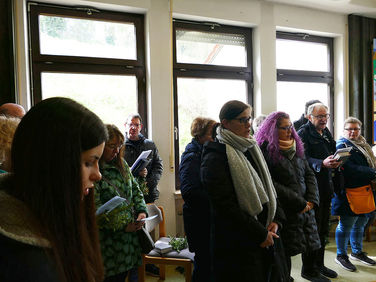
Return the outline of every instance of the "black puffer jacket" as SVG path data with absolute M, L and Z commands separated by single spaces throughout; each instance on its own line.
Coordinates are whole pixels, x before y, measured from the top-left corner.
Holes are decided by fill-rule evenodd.
M 308 201 L 319 206 L 319 198 L 316 180 L 314 174 L 305 158 L 300 158 L 296 155 L 290 160 L 284 156 L 278 163 L 272 162 L 267 151 L 267 143 L 264 143 L 261 148 L 268 165 L 281 206 L 284 211 L 287 220 L 284 225 L 284 227 L 281 231 L 282 239 L 286 252 L 290 257 L 306 251 L 311 251 L 320 248 L 320 242 L 315 218 L 314 209 L 302 214 L 301 211 L 305 208 Z
M 150 150 L 152 151 L 149 157 L 151 161 L 146 168 L 147 168 L 148 173 L 146 178 L 147 186 L 149 190 L 149 194 L 144 197 L 146 203 L 151 203 L 155 201 L 159 196 L 159 192 L 157 188 L 158 183 L 162 175 L 163 169 L 162 159 L 160 158 L 157 147 L 153 141 L 145 138 L 142 134 L 139 134 L 140 140 L 134 141 L 127 139 L 125 143 L 126 148 L 124 154 L 124 158 L 130 167 L 131 167 L 138 157 L 143 151 Z

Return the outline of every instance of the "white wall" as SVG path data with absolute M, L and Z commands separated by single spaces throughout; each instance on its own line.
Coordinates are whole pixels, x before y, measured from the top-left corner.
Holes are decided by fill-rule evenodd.
M 105 9 L 143 13 L 146 18 L 147 72 L 150 137 L 156 142 L 164 163 L 164 172 L 159 186 L 161 194 L 158 202 L 165 207 L 167 224 L 167 233 L 175 235 L 175 209 L 174 196 L 175 188 L 173 154 L 171 149 L 172 127 L 172 82 L 170 22 L 170 1 L 173 1 L 173 16 L 177 18 L 212 21 L 233 25 L 253 27 L 254 31 L 253 42 L 255 94 L 255 115 L 262 113 L 268 113 L 276 109 L 276 78 L 275 45 L 276 30 L 302 31 L 315 34 L 334 37 L 335 59 L 335 96 L 336 136 L 341 131 L 340 127 L 348 111 L 347 106 L 347 84 L 345 78 L 347 63 L 347 17 L 343 15 L 261 1 L 239 0 L 138 0 L 108 0 L 74 1 L 51 0 L 47 2 L 87 5 Z M 17 16 L 15 33 L 17 37 L 16 60 L 20 103 L 29 108 L 28 95 L 27 53 L 25 35 L 25 21 L 23 17 L 25 13 L 24 0 L 16 0 L 15 11 Z

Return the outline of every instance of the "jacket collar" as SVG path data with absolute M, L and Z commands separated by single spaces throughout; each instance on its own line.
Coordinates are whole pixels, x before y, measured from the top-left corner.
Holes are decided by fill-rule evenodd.
M 47 239 L 43 238 L 39 235 L 36 226 L 32 224 L 38 221 L 35 218 L 32 213 L 23 202 L 5 192 L 4 190 L 4 183 L 10 183 L 9 180 L 10 176 L 8 174 L 0 175 L 0 187 L 2 188 L 0 191 L 0 234 L 1 234 L 9 238 L 25 244 L 41 247 L 50 247 L 50 243 Z
M 139 140 L 134 141 L 129 139 L 127 136 L 128 135 L 124 135 L 126 136 L 126 140 L 125 141 L 126 145 L 135 145 L 139 143 L 141 143 L 146 139 L 140 132 L 139 136 Z

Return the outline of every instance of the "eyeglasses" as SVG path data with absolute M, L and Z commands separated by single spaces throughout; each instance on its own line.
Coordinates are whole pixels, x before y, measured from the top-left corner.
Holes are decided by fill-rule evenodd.
M 137 124 L 129 123 L 127 124 L 130 128 L 134 127 L 132 128 L 139 128 L 141 124 Z
M 285 131 L 292 130 L 293 126 L 294 125 L 289 125 L 291 126 L 282 127 L 278 127 L 278 129 L 285 130 Z
M 360 130 L 360 128 L 345 128 L 346 131 L 355 131 L 355 132 Z
M 234 120 L 238 120 L 240 123 L 245 124 L 249 123 L 252 118 L 250 115 L 249 117 L 235 118 L 234 119 Z
M 117 149 L 115 150 L 120 150 L 123 146 L 125 144 L 122 144 L 118 146 L 115 144 L 106 144 L 106 145 L 109 149 L 113 150 Z
M 330 114 L 327 114 L 323 115 L 318 115 L 314 116 L 316 115 L 310 115 L 317 119 L 321 120 L 324 119 L 328 119 L 330 116 Z

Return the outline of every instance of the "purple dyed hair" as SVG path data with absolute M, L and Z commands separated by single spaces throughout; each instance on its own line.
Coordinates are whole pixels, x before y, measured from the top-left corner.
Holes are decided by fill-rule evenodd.
M 273 163 L 277 163 L 279 161 L 283 158 L 279 148 L 279 139 L 278 128 L 279 122 L 283 119 L 291 119 L 287 113 L 279 111 L 277 111 L 268 115 L 264 122 L 261 125 L 255 135 L 255 138 L 260 147 L 264 142 L 268 142 L 267 149 L 268 153 L 269 151 L 270 158 Z M 295 140 L 296 144 L 296 153 L 298 157 L 303 158 L 304 156 L 304 146 L 294 127 L 292 127 L 291 137 Z

